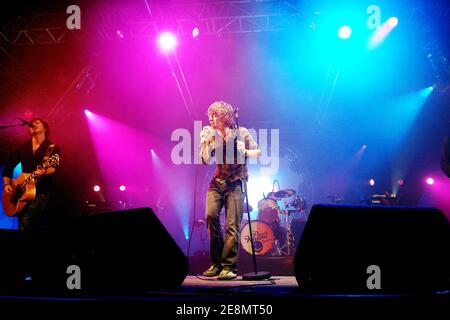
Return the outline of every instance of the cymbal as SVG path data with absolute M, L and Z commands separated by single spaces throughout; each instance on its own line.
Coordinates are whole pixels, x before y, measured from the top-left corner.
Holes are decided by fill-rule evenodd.
M 274 196 L 279 199 L 286 198 L 291 196 L 297 193 L 295 192 L 297 191 L 290 189 L 282 189 L 284 190 L 280 190 L 274 193 Z
M 275 196 L 275 192 L 270 192 L 267 194 L 267 198 L 271 199 L 275 199 L 276 197 Z

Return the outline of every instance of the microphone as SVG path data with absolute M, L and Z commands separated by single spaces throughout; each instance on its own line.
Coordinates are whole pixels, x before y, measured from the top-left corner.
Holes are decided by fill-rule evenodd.
M 203 131 L 204 129 L 208 129 L 208 131 L 212 129 L 211 126 L 205 126 L 203 129 L 201 133 L 201 144 L 202 144 L 207 141 L 207 134 Z
M 32 123 L 30 123 L 30 122 L 23 119 L 19 117 L 20 118 L 16 118 L 19 120 L 24 124 L 22 125 L 27 125 L 29 127 L 33 127 Z

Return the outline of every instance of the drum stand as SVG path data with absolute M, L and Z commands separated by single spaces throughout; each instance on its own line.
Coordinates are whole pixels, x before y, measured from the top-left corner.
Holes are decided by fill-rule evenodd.
M 289 221 L 289 210 L 285 210 L 286 222 L 285 221 L 286 231 L 286 239 L 285 243 L 281 248 L 277 248 L 277 252 L 281 252 L 285 255 L 291 255 L 291 249 L 293 253 L 295 251 L 294 236 L 291 230 L 291 227 Z
M 274 243 L 272 249 L 273 247 L 273 251 L 272 256 L 279 256 L 283 255 L 283 254 L 282 250 L 279 244 L 279 242 L 276 238 L 276 240 L 274 240 Z

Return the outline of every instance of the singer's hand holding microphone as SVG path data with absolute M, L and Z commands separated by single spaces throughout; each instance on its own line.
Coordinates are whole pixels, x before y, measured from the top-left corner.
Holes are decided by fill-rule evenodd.
M 212 141 L 214 136 L 212 127 L 210 126 L 204 126 L 200 134 L 201 140 L 201 144 L 205 143 L 210 144 Z

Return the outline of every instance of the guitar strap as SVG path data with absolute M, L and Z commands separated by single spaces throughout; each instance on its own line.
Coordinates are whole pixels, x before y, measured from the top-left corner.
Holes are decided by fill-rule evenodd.
M 48 147 L 43 159 L 44 161 L 44 162 L 49 158 L 52 153 L 55 146 L 55 144 L 50 144 Z

